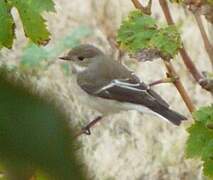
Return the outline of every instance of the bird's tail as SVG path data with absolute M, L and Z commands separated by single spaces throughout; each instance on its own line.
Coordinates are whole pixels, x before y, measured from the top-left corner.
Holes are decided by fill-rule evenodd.
M 180 125 L 182 121 L 186 120 L 188 119 L 184 116 L 175 111 L 165 107 L 164 109 L 156 110 L 155 111 L 155 112 L 164 118 L 168 120 L 172 123 L 176 125 Z

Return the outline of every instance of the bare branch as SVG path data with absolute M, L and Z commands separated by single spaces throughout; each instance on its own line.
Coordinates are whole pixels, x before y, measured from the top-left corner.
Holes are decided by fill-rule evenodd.
M 136 8 L 140 10 L 144 13 L 150 15 L 151 15 L 151 8 L 152 0 L 149 0 L 148 5 L 147 6 L 143 6 L 138 0 L 132 0 L 132 2 Z
M 198 83 L 202 86 L 201 87 L 212 93 L 213 93 L 213 89 L 206 88 L 206 83 L 208 83 L 208 79 L 207 79 L 200 73 L 196 67 L 188 54 L 183 46 L 179 51 L 184 63 L 189 71 L 197 82 Z M 163 12 L 168 24 L 170 25 L 174 25 L 174 22 L 171 16 L 168 5 L 166 0 L 159 0 L 161 7 L 163 11 Z
M 149 83 L 149 86 L 154 86 L 160 84 L 167 83 L 171 83 L 175 82 L 178 78 L 179 77 L 176 77 L 172 78 L 166 78 L 162 79 Z
M 196 109 L 191 100 L 191 99 L 188 94 L 179 78 L 176 78 L 176 82 L 175 80 L 174 83 L 175 86 L 182 98 L 190 112 L 192 112 L 196 110 Z M 173 66 L 170 61 L 168 61 L 164 60 L 165 65 L 168 71 L 168 75 L 171 77 L 176 77 L 178 76 Z
M 211 62 L 213 68 L 213 47 L 208 38 L 207 34 L 203 25 L 201 17 L 199 13 L 200 12 L 195 12 L 194 15 L 195 18 L 201 34 L 204 44 L 204 46 Z

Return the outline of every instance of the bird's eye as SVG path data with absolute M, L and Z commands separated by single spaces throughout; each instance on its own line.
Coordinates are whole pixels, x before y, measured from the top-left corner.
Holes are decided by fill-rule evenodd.
M 82 56 L 80 56 L 77 58 L 81 61 L 85 60 L 84 59 L 84 57 Z

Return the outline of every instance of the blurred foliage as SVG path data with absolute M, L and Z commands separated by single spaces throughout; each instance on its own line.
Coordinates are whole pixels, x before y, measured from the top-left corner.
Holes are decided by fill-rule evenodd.
M 89 27 L 85 26 L 81 26 L 73 30 L 66 36 L 54 44 L 55 45 L 49 46 L 41 47 L 33 43 L 29 43 L 27 47 L 24 49 L 23 54 L 21 58 L 20 63 L 19 65 L 22 70 L 35 70 L 47 69 L 49 65 L 50 65 L 55 62 L 55 58 L 56 58 L 63 52 L 67 49 L 69 49 L 79 44 L 81 39 L 86 37 L 92 34 L 92 30 Z M 67 65 L 62 65 L 61 67 L 65 73 L 68 73 L 68 69 Z
M 3 47 L 11 48 L 13 43 L 15 27 L 15 24 L 12 17 L 11 13 L 11 9 L 14 7 L 17 9 L 21 19 L 26 37 L 27 37 L 33 42 L 39 44 L 46 44 L 49 40 L 49 36 L 50 34 L 46 27 L 45 20 L 41 15 L 44 11 L 50 11 L 54 12 L 55 11 L 54 4 L 52 0 L 1 0 L 0 3 L 0 27 L 1 25 L 0 32 L 0 48 Z
M 154 19 L 150 16 L 144 14 L 139 11 L 135 11 L 131 12 L 126 20 L 124 20 L 118 31 L 117 38 L 118 43 L 125 49 L 134 54 L 144 50 L 145 49 L 150 49 L 159 51 L 159 52 L 163 58 L 171 58 L 175 56 L 181 46 L 181 42 L 180 35 L 177 31 L 176 27 L 175 26 L 171 26 L 160 28 L 157 27 L 157 24 L 155 19 Z
M 213 178 L 213 105 L 210 106 L 201 108 L 193 114 L 194 120 L 195 118 L 195 122 L 189 129 L 188 127 L 189 137 L 186 146 L 186 154 L 188 158 L 200 158 L 204 161 L 203 165 L 204 169 L 203 170 L 205 175 L 210 177 Z
M 213 5 L 213 0 L 207 0 L 208 3 L 212 5 Z
M 185 0 L 169 0 L 170 2 L 175 3 L 181 3 Z
M 195 4 L 199 4 L 199 3 L 203 4 L 210 3 L 208 4 L 213 4 L 213 0 L 168 0 L 172 3 L 180 3 L 178 4 L 184 3 L 189 4 L 187 3 Z
M 74 137 L 74 130 L 72 129 L 64 112 L 62 112 L 54 102 L 50 102 L 48 95 L 42 97 L 35 93 L 25 84 L 20 80 L 18 80 L 11 76 L 11 72 L 2 67 L 1 66 L 0 73 L 0 150 L 0 160 L 3 167 L 7 170 L 7 174 L 10 179 L 23 180 L 27 179 L 34 174 L 36 170 L 40 170 L 46 174 L 48 174 L 49 179 L 74 180 L 86 179 L 85 174 L 82 169 L 82 163 L 77 153 L 79 147 Z

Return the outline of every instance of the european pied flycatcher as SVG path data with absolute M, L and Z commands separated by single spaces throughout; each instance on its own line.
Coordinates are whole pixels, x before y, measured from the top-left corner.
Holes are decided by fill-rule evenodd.
M 186 117 L 170 109 L 168 104 L 158 94 L 145 84 L 132 72 L 123 65 L 118 62 L 114 60 L 109 56 L 105 55 L 102 51 L 92 45 L 84 44 L 72 49 L 66 57 L 60 57 L 60 59 L 71 61 L 79 67 L 76 68 L 77 76 L 76 81 L 76 85 L 81 93 L 79 97 L 80 102 L 87 105 L 91 108 L 93 108 L 98 111 L 103 115 L 114 113 L 124 110 L 136 110 L 140 112 L 151 112 L 163 118 L 168 120 L 175 125 L 179 125 L 181 121 L 186 120 Z

